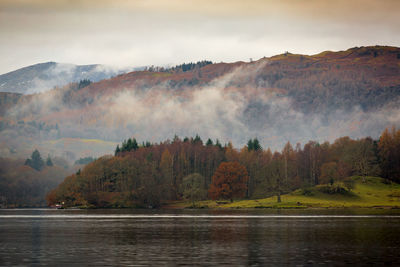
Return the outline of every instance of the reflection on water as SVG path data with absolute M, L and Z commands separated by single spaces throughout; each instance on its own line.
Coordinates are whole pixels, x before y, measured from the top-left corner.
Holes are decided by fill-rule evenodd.
M 325 211 L 321 212 L 309 211 L 240 211 L 236 212 L 202 211 L 90 210 L 0 210 L 0 265 L 52 265 L 56 264 L 77 265 L 202 265 L 289 265 L 326 264 L 330 265 L 355 264 L 400 264 L 400 216 L 396 213 L 368 216 L 364 214 L 352 216 L 353 211 Z

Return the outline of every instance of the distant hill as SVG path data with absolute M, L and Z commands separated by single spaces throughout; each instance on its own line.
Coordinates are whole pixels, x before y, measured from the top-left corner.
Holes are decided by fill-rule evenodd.
M 222 143 L 232 142 L 240 148 L 252 137 L 257 137 L 264 148 L 281 149 L 288 140 L 293 144 L 306 143 L 310 140 L 323 141 L 332 141 L 341 136 L 356 138 L 367 136 L 378 138 L 383 128 L 400 125 L 400 48 L 384 46 L 354 47 L 337 53 L 329 51 L 314 55 L 301 55 L 286 53 L 250 62 L 216 63 L 205 61 L 201 64 L 189 63 L 170 69 L 153 67 L 119 75 L 83 86 L 72 84 L 39 94 L 29 95 L 0 95 L 8 104 L 0 110 L 0 155 L 16 155 L 24 150 L 21 144 L 33 145 L 61 138 L 104 140 L 118 142 L 133 136 L 141 142 L 147 140 L 154 142 L 171 138 L 176 134 L 181 137 L 199 135 L 203 138 L 220 138 Z M 100 152 L 94 153 L 74 146 L 75 158 L 89 155 L 98 157 Z M 97 80 L 93 77 L 78 76 L 82 78 Z
M 292 99 L 295 108 L 304 112 L 312 112 L 342 108 L 351 109 L 356 105 L 365 110 L 375 109 L 393 100 L 400 92 L 400 48 L 384 46 L 373 46 L 369 47 L 355 47 L 345 51 L 335 52 L 328 51 L 312 56 L 287 53 L 247 63 L 243 62 L 210 64 L 187 71 L 138 71 L 120 75 L 114 78 L 104 80 L 80 91 L 79 95 L 89 97 L 114 94 L 122 90 L 146 90 L 160 85 L 166 90 L 177 89 L 183 93 L 186 89 L 214 85 L 234 89 L 252 94 L 254 88 L 258 88 L 265 92 L 272 92 L 280 96 L 287 96 Z M 257 105 L 258 99 L 253 103 Z
M 4 74 L 0 75 L 0 92 L 9 92 L 27 94 L 42 92 L 49 90 L 56 86 L 60 87 L 72 82 L 78 82 L 84 79 L 88 79 L 95 82 L 126 72 L 126 70 L 118 70 L 102 65 L 94 64 L 96 65 L 78 65 L 50 62 L 46 62 L 33 65 L 26 67 Z

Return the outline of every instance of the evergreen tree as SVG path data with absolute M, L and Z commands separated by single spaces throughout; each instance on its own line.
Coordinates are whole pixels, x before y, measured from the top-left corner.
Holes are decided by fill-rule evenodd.
M 247 144 L 248 151 L 258 151 L 262 150 L 262 148 L 260 144 L 258 139 L 256 138 L 252 139 L 250 139 Z
M 179 137 L 175 134 L 173 140 L 172 144 L 173 143 L 175 143 L 180 142 L 180 141 Z
M 132 142 L 132 149 L 136 151 L 139 147 L 136 139 L 134 138 Z
M 254 149 L 253 141 L 254 140 L 250 139 L 247 144 L 248 151 L 250 151 Z
M 118 144 L 115 150 L 115 155 L 116 155 L 120 152 L 122 151 L 120 149 Z
M 213 141 L 209 138 L 206 143 L 207 146 L 212 146 L 213 145 Z
M 253 149 L 254 151 L 258 151 L 262 150 L 262 148 L 260 144 L 258 139 L 256 137 L 253 141 Z
M 126 145 L 126 151 L 131 151 L 133 148 L 133 143 L 131 138 L 129 138 Z
M 49 166 L 53 166 L 52 160 L 51 159 L 49 154 L 46 161 L 46 165 Z
M 125 139 L 122 143 L 122 145 L 120 151 L 120 152 L 124 152 L 127 151 L 127 143 Z
M 216 139 L 216 141 L 215 146 L 216 146 L 220 149 L 222 149 L 222 146 L 219 140 L 220 139 Z
M 38 150 L 36 149 L 32 154 L 30 159 L 28 159 L 25 161 L 25 165 L 27 165 L 38 171 L 39 171 L 43 168 L 45 164 Z
M 202 146 L 203 142 L 199 135 L 197 133 L 195 137 L 192 141 L 194 145 L 195 144 L 201 144 Z

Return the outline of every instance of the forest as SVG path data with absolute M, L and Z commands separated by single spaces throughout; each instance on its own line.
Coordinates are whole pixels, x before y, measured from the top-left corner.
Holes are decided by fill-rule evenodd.
M 171 140 L 152 144 L 148 142 L 138 143 L 136 139 L 129 139 L 116 148 L 114 156 L 103 156 L 90 163 L 74 174 L 69 176 L 55 189 L 46 196 L 49 205 L 63 203 L 67 206 L 98 207 L 159 207 L 171 201 L 184 200 L 189 201 L 211 199 L 232 201 L 236 199 L 257 199 L 276 195 L 279 202 L 280 195 L 301 188 L 305 189 L 317 185 L 324 185 L 325 192 L 332 193 L 352 190 L 352 184 L 348 177 L 357 176 L 365 178 L 369 176 L 381 176 L 389 182 L 400 183 L 400 131 L 394 127 L 390 129 L 384 129 L 378 141 L 368 137 L 355 140 L 344 136 L 332 142 L 319 143 L 311 140 L 303 146 L 299 144 L 293 145 L 288 142 L 281 151 L 272 152 L 269 148 L 263 149 L 257 138 L 250 139 L 245 147 L 236 150 L 230 142 L 222 146 L 218 140 L 214 141 L 208 139 L 205 143 L 199 136 L 181 139 L 176 136 Z

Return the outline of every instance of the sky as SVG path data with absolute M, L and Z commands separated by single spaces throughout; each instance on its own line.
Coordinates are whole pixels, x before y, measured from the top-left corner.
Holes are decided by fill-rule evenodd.
M 400 0 L 337 0 L 333 1 L 313 0 L 184 0 L 109 0 L 0 0 L 0 73 L 4 73 L 26 66 L 42 62 L 52 61 L 77 64 L 104 64 L 119 67 L 135 67 L 152 65 L 165 66 L 206 59 L 216 62 L 248 61 L 266 56 L 268 57 L 288 51 L 292 53 L 313 54 L 328 50 L 337 51 L 357 46 L 378 45 L 400 46 Z

